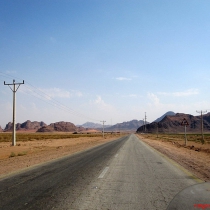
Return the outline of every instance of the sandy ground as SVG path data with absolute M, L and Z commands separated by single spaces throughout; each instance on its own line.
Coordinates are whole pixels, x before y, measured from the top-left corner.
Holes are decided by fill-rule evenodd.
M 121 136 L 111 136 L 111 135 L 103 139 L 102 136 L 96 137 L 84 137 L 80 138 L 60 139 L 47 140 L 27 141 L 22 142 L 20 141 L 17 142 L 17 146 L 11 146 L 11 143 L 5 142 L 0 144 L 0 176 L 3 176 L 12 172 L 25 168 L 44 162 L 52 160 L 63 156 L 72 154 L 104 143 L 115 139 Z M 10 157 L 12 153 L 14 157 Z
M 184 144 L 184 141 L 163 141 L 160 139 L 149 139 L 144 135 L 139 135 L 139 138 L 143 140 L 143 141 L 157 150 L 170 158 L 178 163 L 189 171 L 197 177 L 204 181 L 210 181 L 210 144 L 208 144 L 202 145 L 201 143 L 191 142 L 188 141 L 187 146 L 187 148 Z
M 23 142 L 17 142 L 17 146 L 11 146 L 11 143 L 6 142 L 4 143 L 0 143 L 0 176 L 3 176 L 12 172 L 38 164 L 44 162 L 52 160 L 60 157 L 78 152 L 104 143 L 115 139 L 121 136 L 112 136 L 110 135 L 104 139 L 101 137 L 88 137 L 69 139 L 44 140 Z M 156 140 L 145 138 L 147 137 L 143 135 L 139 135 L 140 139 L 165 155 L 177 162 L 196 176 L 201 179 L 205 181 L 210 181 L 210 145 L 204 145 L 194 142 L 188 143 L 188 147 L 184 147 L 184 142 L 178 141 L 167 142 L 160 139 Z M 13 152 L 14 157 L 10 157 Z

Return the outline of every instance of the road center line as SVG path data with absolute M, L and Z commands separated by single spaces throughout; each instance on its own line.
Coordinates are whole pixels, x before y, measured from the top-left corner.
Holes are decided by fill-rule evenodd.
M 108 171 L 109 167 L 105 167 L 105 168 L 98 178 L 103 178 L 107 171 Z

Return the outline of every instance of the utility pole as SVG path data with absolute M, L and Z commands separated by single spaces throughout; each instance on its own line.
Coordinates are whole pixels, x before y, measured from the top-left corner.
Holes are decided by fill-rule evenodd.
M 104 123 L 107 121 L 101 121 L 99 122 L 103 122 L 103 139 L 104 137 Z
M 185 119 L 187 118 L 184 118 L 181 123 L 182 126 L 184 126 L 185 136 L 185 146 L 187 146 L 187 141 L 186 128 L 189 124 L 187 120 Z
M 146 118 L 147 120 L 146 111 L 145 113 L 145 134 L 146 132 Z
M 24 79 L 22 83 L 15 83 L 15 81 L 14 79 L 12 84 L 6 84 L 4 80 L 4 85 L 8 85 L 11 90 L 12 90 L 13 94 L 13 129 L 12 142 L 12 146 L 16 146 L 16 121 L 15 123 L 16 119 L 16 97 L 15 93 L 16 93 L 21 84 L 24 84 Z M 9 86 L 13 86 L 13 90 L 11 87 Z M 16 85 L 18 86 L 16 89 Z
M 187 126 L 185 124 L 184 128 L 185 126 L 185 146 L 187 146 L 187 139 L 186 132 L 186 128 Z
M 207 111 L 208 110 L 202 111 L 203 110 L 199 111 L 196 111 L 196 112 L 201 114 L 201 130 L 202 140 L 202 144 L 206 143 L 205 142 L 203 131 L 203 113 L 206 113 Z

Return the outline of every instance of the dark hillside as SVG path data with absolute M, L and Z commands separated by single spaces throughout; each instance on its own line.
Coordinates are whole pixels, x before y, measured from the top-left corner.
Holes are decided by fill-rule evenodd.
M 22 123 L 17 123 L 16 126 L 16 130 L 19 131 L 23 131 L 36 130 L 46 125 L 45 123 L 41 121 L 42 122 L 38 122 L 36 121 L 32 122 L 29 120 L 27 120 L 27 121 L 21 124 Z M 7 131 L 12 131 L 13 127 L 12 128 L 13 124 L 14 123 L 9 122 L 6 126 L 4 130 L 4 131 L 9 132 Z
M 60 121 L 62 122 L 51 123 L 50 125 L 46 125 L 38 129 L 37 132 L 79 132 L 88 131 L 89 129 L 82 127 L 78 127 L 73 124 L 74 123 L 68 122 Z
M 201 117 L 199 116 L 195 116 L 188 114 L 180 113 L 175 114 L 177 115 L 171 116 L 166 116 L 159 122 L 153 122 L 149 124 L 146 125 L 146 132 L 153 133 L 157 132 L 157 125 L 158 127 L 158 132 L 163 133 L 177 133 L 184 132 L 184 126 L 181 125 L 182 122 L 184 118 L 186 119 L 189 124 L 189 126 L 187 126 L 187 132 L 198 133 L 201 131 Z M 210 113 L 203 115 L 203 126 L 204 132 L 210 132 Z M 144 126 L 142 126 L 137 129 L 137 132 L 144 132 L 145 128 Z

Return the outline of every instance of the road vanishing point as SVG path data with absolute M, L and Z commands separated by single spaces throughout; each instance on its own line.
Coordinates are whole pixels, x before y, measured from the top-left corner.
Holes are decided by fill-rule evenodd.
M 198 183 L 198 180 L 180 166 L 164 156 L 140 140 L 135 134 L 132 134 L 84 151 L 33 167 L 29 169 L 0 179 L 0 210 L 52 210 L 89 210 L 94 209 L 101 210 L 139 210 L 143 209 L 147 210 L 166 209 L 170 202 L 178 192 L 188 187 Z

